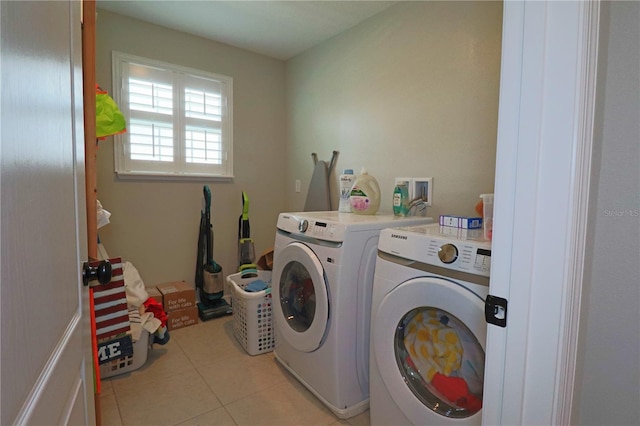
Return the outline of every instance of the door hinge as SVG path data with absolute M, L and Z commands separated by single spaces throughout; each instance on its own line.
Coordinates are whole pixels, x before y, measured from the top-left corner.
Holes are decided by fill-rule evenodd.
M 506 299 L 491 295 L 488 295 L 485 301 L 485 319 L 487 323 L 496 325 L 502 327 L 506 327 L 507 319 L 507 299 Z

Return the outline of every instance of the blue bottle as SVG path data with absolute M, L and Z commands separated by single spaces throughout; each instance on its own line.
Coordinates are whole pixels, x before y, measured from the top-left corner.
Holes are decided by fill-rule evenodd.
M 393 196 L 393 212 L 395 216 L 403 217 L 407 215 L 408 211 L 408 187 L 406 182 L 398 182 L 394 189 Z

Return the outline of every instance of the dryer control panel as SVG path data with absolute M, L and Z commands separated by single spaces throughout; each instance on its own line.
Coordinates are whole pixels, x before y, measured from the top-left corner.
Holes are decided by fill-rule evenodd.
M 341 213 L 337 211 L 329 211 L 325 212 L 314 212 L 280 213 L 277 222 L 277 229 L 293 236 L 309 238 L 338 244 L 350 239 L 349 234 L 354 233 L 378 233 L 381 229 L 402 226 L 412 226 L 433 223 L 433 219 L 429 217 L 396 217 L 392 215 L 358 215 L 350 213 Z
M 439 224 L 388 229 L 381 231 L 378 247 L 380 251 L 409 260 L 458 271 L 489 277 L 491 262 L 491 242 L 474 235 L 470 238 L 466 237 L 453 236 L 441 229 Z
M 491 249 L 481 248 L 474 244 L 469 244 L 461 241 L 449 242 L 444 243 L 436 239 L 430 241 L 425 255 L 422 259 L 411 259 L 421 262 L 456 270 L 473 273 L 478 275 L 489 276 L 490 271 L 491 253 Z M 416 258 L 422 256 L 412 256 Z
M 345 226 L 342 224 L 319 220 L 309 217 L 303 217 L 293 214 L 281 214 L 278 219 L 277 228 L 290 234 L 321 240 L 336 242 L 343 242 L 345 234 Z

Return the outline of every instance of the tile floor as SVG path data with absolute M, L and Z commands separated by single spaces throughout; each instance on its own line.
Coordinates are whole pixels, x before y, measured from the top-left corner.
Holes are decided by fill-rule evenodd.
M 148 353 L 147 362 L 139 370 L 102 380 L 101 405 L 103 426 L 128 425 L 224 425 L 345 425 L 360 426 L 369 425 L 369 411 L 344 421 L 339 419 L 308 391 L 274 359 L 273 352 L 254 356 L 248 355 L 234 337 L 232 316 L 215 319 L 171 332 L 171 340 L 164 346 L 155 345 Z

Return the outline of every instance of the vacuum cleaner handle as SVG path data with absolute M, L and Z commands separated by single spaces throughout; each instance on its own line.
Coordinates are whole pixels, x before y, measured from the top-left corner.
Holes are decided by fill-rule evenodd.
M 205 204 L 205 226 L 204 226 L 206 234 L 205 233 L 206 243 L 206 259 L 205 266 L 212 266 L 213 262 L 213 244 L 212 227 L 210 218 L 211 198 L 211 193 L 210 188 L 206 185 L 204 185 L 203 189 Z
M 209 215 L 210 215 L 211 201 L 211 191 L 208 185 L 204 185 L 203 190 L 205 202 L 205 212 Z
M 249 200 L 247 194 L 243 190 L 242 195 L 243 210 L 241 218 L 241 233 L 240 238 L 250 238 L 250 226 L 248 213 L 249 211 Z

